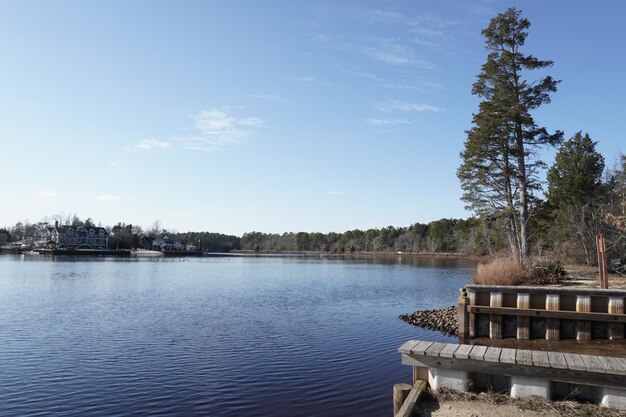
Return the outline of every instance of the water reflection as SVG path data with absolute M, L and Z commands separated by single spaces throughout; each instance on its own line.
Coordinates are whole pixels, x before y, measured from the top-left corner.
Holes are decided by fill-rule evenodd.
M 404 323 L 397 316 L 420 309 L 448 306 L 456 301 L 458 288 L 466 283 L 475 268 L 470 260 L 406 256 L 290 257 L 227 257 L 180 259 L 51 258 L 8 255 L 0 258 L 0 415 L 41 415 L 52 412 L 61 415 L 116 415 L 142 414 L 239 416 L 245 414 L 281 416 L 348 416 L 358 407 L 361 416 L 389 415 L 391 385 L 410 380 L 410 368 L 402 366 L 397 348 L 408 339 L 447 341 L 453 340 L 438 332 L 424 330 Z

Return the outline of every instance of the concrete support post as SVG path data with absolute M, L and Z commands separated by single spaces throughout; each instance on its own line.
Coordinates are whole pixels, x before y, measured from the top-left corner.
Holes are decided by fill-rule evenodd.
M 556 341 L 560 339 L 560 319 L 552 318 L 548 318 L 546 321 L 546 340 L 551 340 Z M 560 296 L 557 294 L 546 294 L 546 310 L 560 310 Z
M 517 339 L 524 340 L 528 340 L 530 337 L 530 317 L 517 316 Z M 517 293 L 517 309 L 530 309 L 530 294 L 526 293 Z
M 489 320 L 489 333 L 490 339 L 502 339 L 502 321 L 503 317 L 500 315 L 491 314 Z M 490 307 L 502 307 L 502 292 L 491 292 L 490 297 Z
M 551 399 L 551 381 L 547 379 L 516 376 L 511 376 L 511 397 L 518 398 L 528 398 L 533 396 L 537 396 L 544 399 Z
M 600 404 L 605 407 L 622 410 L 626 410 L 626 390 L 610 388 L 603 387 L 605 388 L 601 388 L 600 397 Z
M 608 314 L 624 314 L 624 298 L 620 297 L 610 297 L 608 305 Z M 624 338 L 624 323 L 611 323 L 608 327 L 608 335 L 611 340 Z
M 584 320 L 578 320 L 576 325 L 577 329 L 577 340 L 582 341 L 587 341 L 591 339 L 591 322 Z M 591 312 L 591 297 L 584 295 L 578 295 L 576 303 L 576 312 Z
M 436 390 L 443 388 L 461 391 L 468 391 L 469 387 L 469 382 L 468 373 L 465 371 L 461 371 L 446 369 L 430 368 L 428 381 L 431 389 Z

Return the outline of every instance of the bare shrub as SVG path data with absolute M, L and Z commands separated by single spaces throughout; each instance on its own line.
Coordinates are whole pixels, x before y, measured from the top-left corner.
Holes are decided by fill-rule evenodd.
M 505 258 L 498 258 L 488 263 L 478 265 L 476 273 L 473 279 L 473 284 L 490 285 L 520 285 L 524 278 L 524 270 L 520 263 L 514 260 Z

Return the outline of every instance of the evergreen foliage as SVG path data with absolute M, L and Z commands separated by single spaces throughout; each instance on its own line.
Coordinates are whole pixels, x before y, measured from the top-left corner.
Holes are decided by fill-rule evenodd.
M 553 206 L 561 207 L 572 205 L 584 205 L 597 198 L 602 194 L 602 177 L 605 165 L 604 157 L 596 151 L 596 142 L 592 141 L 588 133 L 584 135 L 579 131 L 571 138 L 563 143 L 556 156 L 554 164 L 548 171 L 547 175 L 548 183 L 548 200 Z
M 521 74 L 529 71 L 542 69 L 552 65 L 552 61 L 542 61 L 530 55 L 524 55 L 519 49 L 524 45 L 530 23 L 516 8 L 510 8 L 491 20 L 489 26 L 482 31 L 489 53 L 471 93 L 482 98 L 478 113 L 473 115 L 473 127 L 468 131 L 464 149 L 461 153 L 463 162 L 457 172 L 464 192 L 462 199 L 478 214 L 504 219 L 512 252 L 520 262 L 526 263 L 530 255 L 530 216 L 533 205 L 534 192 L 541 188 L 536 175 L 545 165 L 537 156 L 538 147 L 558 145 L 562 139 L 562 131 L 550 135 L 546 128 L 537 126 L 530 111 L 550 102 L 550 94 L 556 92 L 558 81 L 548 76 L 534 82 L 526 81 Z
M 548 208 L 550 212 L 550 218 L 555 222 L 551 229 L 558 241 L 576 240 L 582 250 L 580 256 L 585 263 L 589 264 L 593 262 L 595 257 L 595 238 L 602 228 L 602 208 L 605 195 L 602 180 L 604 168 L 604 158 L 595 149 L 596 142 L 592 141 L 588 134 L 583 135 L 580 131 L 571 138 L 564 142 L 556 156 L 554 165 L 548 170 Z

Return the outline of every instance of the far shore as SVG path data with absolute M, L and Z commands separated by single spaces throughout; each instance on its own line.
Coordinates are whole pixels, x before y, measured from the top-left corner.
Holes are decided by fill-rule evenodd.
M 338 257 L 390 257 L 405 256 L 418 257 L 430 257 L 453 258 L 478 260 L 483 259 L 489 259 L 493 257 L 489 256 L 472 256 L 459 253 L 435 252 L 406 252 L 402 251 L 394 252 L 333 252 L 311 251 L 265 251 L 243 250 L 234 250 L 229 253 L 236 254 L 263 255 L 292 255 Z

